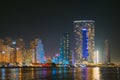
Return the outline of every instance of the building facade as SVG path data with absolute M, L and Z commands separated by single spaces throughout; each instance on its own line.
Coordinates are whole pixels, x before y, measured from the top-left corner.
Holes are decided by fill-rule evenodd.
M 104 43 L 104 63 L 106 64 L 110 64 L 110 56 L 109 47 L 108 40 L 105 40 Z
M 36 59 L 37 63 L 44 63 L 44 48 L 42 47 L 44 47 L 42 42 L 43 41 L 39 39 L 37 40 L 36 53 Z
M 60 41 L 60 63 L 65 64 L 69 64 L 70 52 L 70 44 L 69 33 L 64 33 L 63 36 Z
M 94 35 L 95 24 L 93 23 L 96 23 L 92 20 L 76 20 L 78 21 L 74 21 L 74 26 L 75 40 L 75 49 L 76 59 L 76 63 L 80 63 L 84 61 L 88 62 L 89 63 L 93 63 L 93 59 L 95 48 L 95 44 L 94 39 L 95 33 Z

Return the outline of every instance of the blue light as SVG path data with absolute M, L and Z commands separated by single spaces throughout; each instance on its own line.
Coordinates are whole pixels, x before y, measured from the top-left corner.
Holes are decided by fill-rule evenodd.
M 88 40 L 87 31 L 88 33 L 87 29 L 82 29 L 82 36 L 83 34 L 82 43 L 83 43 L 82 46 L 82 58 L 84 58 L 86 60 L 88 56 Z
M 6 69 L 2 68 L 1 71 L 2 80 L 5 80 L 6 73 L 5 75 L 6 70 L 5 72 Z
M 56 63 L 55 57 L 53 57 L 52 62 L 55 63 Z
M 44 51 L 43 47 L 42 40 L 38 40 L 38 45 L 36 47 L 36 59 L 38 63 L 44 63 Z

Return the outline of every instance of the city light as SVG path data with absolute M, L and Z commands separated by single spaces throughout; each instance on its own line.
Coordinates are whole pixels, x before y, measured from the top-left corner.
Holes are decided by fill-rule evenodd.
M 81 30 L 85 31 L 88 30 L 84 28 Z
M 94 34 L 95 26 L 94 22 L 96 21 L 93 20 L 76 20 L 78 21 L 74 21 L 74 25 L 75 39 L 75 47 L 76 61 L 78 63 L 83 63 L 85 61 L 89 63 L 93 63 L 94 61 L 93 54 L 95 50 L 94 51 L 95 47 L 95 43 L 94 45 L 95 41 L 94 38 L 95 34 L 94 36 L 95 32 Z
M 94 69 L 93 67 L 93 76 L 94 80 L 100 80 L 100 68 L 99 67 L 95 67 Z
M 16 43 L 16 41 L 13 41 L 12 44 L 15 45 Z
M 105 0 L 103 1 L 79 0 L 71 0 L 67 1 L 57 0 L 48 0 L 38 1 L 32 0 L 26 1 L 28 0 L 21 1 L 17 0 L 15 1 L 11 1 L 1 0 L 1 4 L 0 11 L 1 11 L 0 24 L 1 29 L 0 30 L 0 80 L 120 80 L 120 38 L 119 33 L 120 35 L 119 23 L 120 13 L 119 8 L 120 10 L 119 0 L 113 1 L 115 2 Z
M 2 54 L 5 54 L 5 51 L 2 51 Z
M 97 61 L 96 61 L 98 65 L 99 61 L 99 51 L 97 49 L 96 53 Z
M 16 50 L 19 50 L 19 48 L 16 48 Z

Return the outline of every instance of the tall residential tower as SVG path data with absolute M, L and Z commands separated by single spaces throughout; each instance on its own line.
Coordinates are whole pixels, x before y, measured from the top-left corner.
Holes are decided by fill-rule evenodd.
M 76 63 L 82 63 L 84 61 L 91 63 L 93 62 L 93 59 L 95 48 L 94 36 L 95 36 L 94 32 L 95 24 L 94 25 L 95 21 L 93 20 L 76 20 L 78 21 L 74 21 L 74 25 L 75 39 L 75 49 L 76 59 Z
M 70 46 L 69 33 L 64 33 L 64 34 L 60 41 L 60 62 L 63 64 L 69 64 L 70 54 Z
M 105 59 L 104 63 L 106 64 L 110 64 L 110 58 L 109 45 L 108 40 L 105 40 L 104 43 L 104 61 Z

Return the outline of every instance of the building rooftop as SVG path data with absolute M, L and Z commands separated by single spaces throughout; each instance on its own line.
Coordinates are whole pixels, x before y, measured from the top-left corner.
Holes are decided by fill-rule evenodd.
M 74 21 L 74 23 L 81 22 L 96 22 L 93 20 L 78 20 Z

